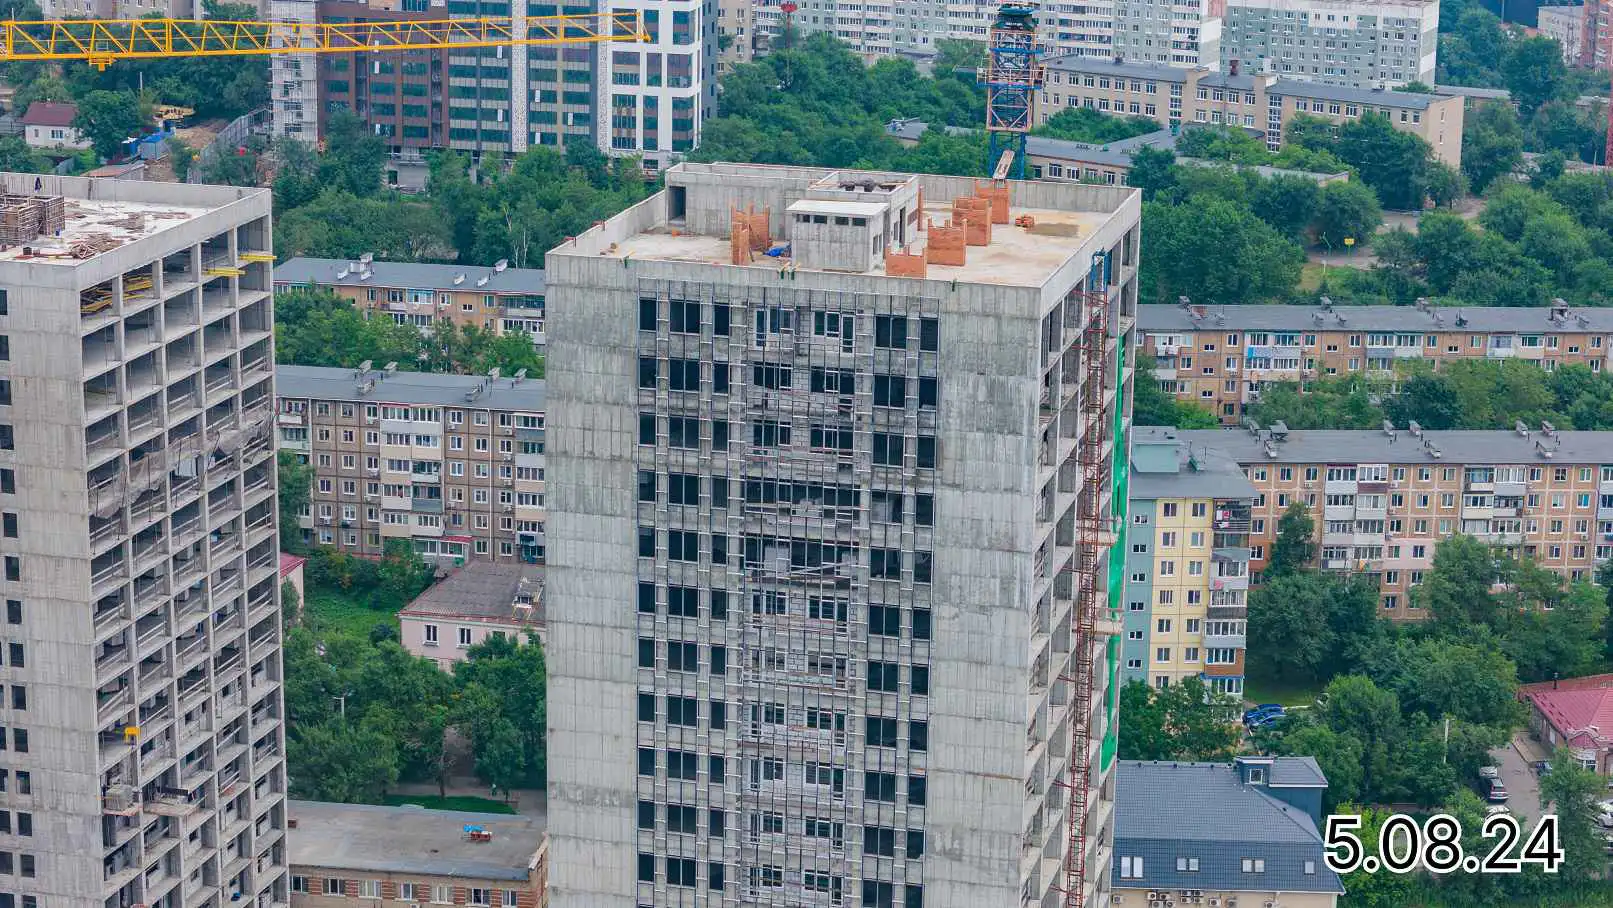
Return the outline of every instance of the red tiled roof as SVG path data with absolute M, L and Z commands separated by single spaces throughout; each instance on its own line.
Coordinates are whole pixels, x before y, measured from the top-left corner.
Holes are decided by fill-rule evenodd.
M 1530 701 L 1546 720 L 1567 736 L 1571 745 L 1579 747 L 1603 747 L 1613 745 L 1613 673 L 1523 686 L 1520 694 Z
M 76 116 L 77 108 L 73 103 L 38 101 L 29 105 L 21 120 L 24 125 L 32 125 L 52 127 L 64 127 L 71 126 Z
M 279 574 L 282 579 L 300 567 L 305 563 L 306 558 L 282 552 L 279 555 Z

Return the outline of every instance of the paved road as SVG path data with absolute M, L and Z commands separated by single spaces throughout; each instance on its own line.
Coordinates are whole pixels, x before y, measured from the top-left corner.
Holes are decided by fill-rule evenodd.
M 1535 821 L 1542 813 L 1539 802 L 1539 786 L 1529 762 L 1520 752 L 1520 746 L 1527 752 L 1533 752 L 1526 737 L 1522 742 L 1514 742 L 1492 751 L 1491 756 L 1500 765 L 1500 776 L 1509 793 L 1508 807 L 1528 826 L 1532 827 Z

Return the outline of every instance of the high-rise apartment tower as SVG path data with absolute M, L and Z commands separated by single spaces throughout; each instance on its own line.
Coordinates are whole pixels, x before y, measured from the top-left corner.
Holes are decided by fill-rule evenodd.
M 1112 845 L 1114 725 L 1124 513 L 1140 201 L 1131 188 L 1024 182 L 988 186 L 965 178 L 686 162 L 667 171 L 665 190 L 549 253 L 549 545 L 551 902 L 558 908 L 694 905 L 1043 906 L 1104 904 Z
M 0 369 L 0 511 L 6 651 L 3 669 L 6 749 L 0 762 L 0 846 L 20 873 L 0 885 L 23 906 L 89 908 L 281 907 L 288 899 L 283 842 L 285 785 L 275 491 L 270 194 L 265 190 L 0 174 Z

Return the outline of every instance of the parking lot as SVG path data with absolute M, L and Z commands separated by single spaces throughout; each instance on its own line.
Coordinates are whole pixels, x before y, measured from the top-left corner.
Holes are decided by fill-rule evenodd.
M 1532 760 L 1544 758 L 1535 756 L 1536 749 L 1525 735 L 1522 741 L 1513 742 L 1491 752 L 1491 756 L 1499 766 L 1500 778 L 1509 793 L 1508 808 L 1530 827 L 1542 813 L 1539 801 L 1539 789 L 1538 780 L 1529 764 Z M 1531 754 L 1526 760 L 1525 753 Z

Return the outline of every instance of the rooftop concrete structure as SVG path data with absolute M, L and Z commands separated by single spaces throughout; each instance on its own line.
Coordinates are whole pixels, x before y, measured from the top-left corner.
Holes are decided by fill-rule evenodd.
M 1123 562 L 1107 535 L 1084 536 L 1076 519 L 1125 526 L 1127 445 L 1140 200 L 1134 189 L 1032 182 L 988 185 L 959 177 L 687 162 L 667 171 L 665 190 L 549 252 L 546 265 L 553 350 L 548 366 L 551 486 L 547 602 L 549 622 L 550 814 L 556 870 L 550 898 L 564 908 L 682 903 L 699 887 L 748 906 L 823 905 L 857 901 L 896 906 L 1060 905 L 1071 879 L 1099 906 L 1109 877 L 1118 623 L 1105 619 L 1075 634 L 1076 616 L 1118 609 Z M 1093 678 L 1091 698 L 1072 704 L 1077 674 Z
M 312 869 L 463 877 L 514 882 L 527 880 L 544 839 L 543 817 L 529 814 L 518 815 L 427 809 L 410 806 L 388 806 L 292 800 L 286 805 L 296 830 L 289 843 L 289 862 L 301 872 Z M 488 833 L 485 840 L 465 834 L 468 825 Z
M 108 212 L 145 213 L 144 224 L 82 260 L 7 255 L 0 269 L 0 512 L 4 513 L 2 592 L 8 603 L 6 685 L 29 693 L 25 712 L 11 699 L 9 773 L 29 780 L 0 792 L 0 810 L 31 818 L 32 835 L 5 847 L 31 855 L 38 873 L 9 887 L 48 905 L 285 906 L 288 896 L 284 851 L 284 773 L 273 419 L 270 193 L 264 190 L 0 173 L 6 196 L 65 197 L 66 231 L 108 231 Z

